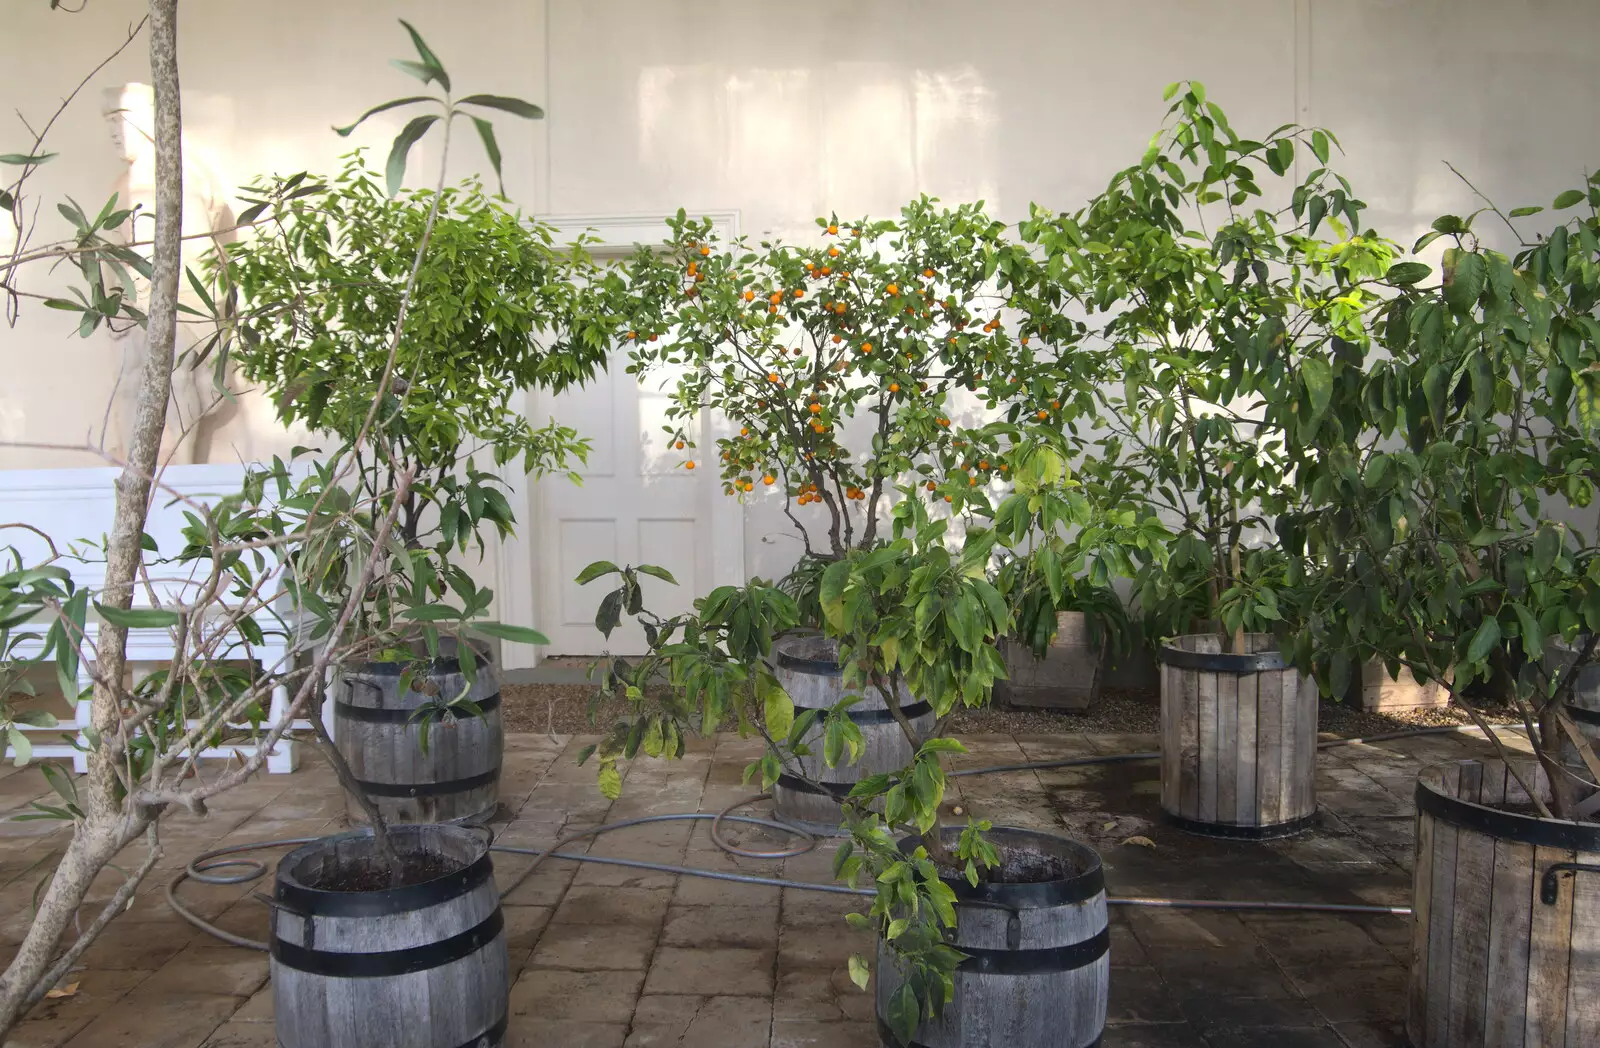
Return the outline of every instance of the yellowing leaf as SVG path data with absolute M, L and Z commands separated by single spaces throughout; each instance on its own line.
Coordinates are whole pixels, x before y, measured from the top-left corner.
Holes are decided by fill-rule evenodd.
M 598 785 L 601 792 L 607 799 L 616 800 L 621 794 L 621 777 L 616 767 L 614 760 L 603 761 L 600 766 L 598 774 Z
M 1154 849 L 1156 846 L 1155 842 L 1146 836 L 1138 835 L 1134 835 L 1124 839 L 1120 844 L 1137 846 Z
M 859 955 L 853 954 L 848 958 L 848 967 L 851 980 L 861 990 L 867 990 L 870 978 L 870 969 L 865 959 Z
M 51 999 L 65 998 L 75 996 L 78 991 L 80 984 L 77 980 L 63 986 L 59 986 L 48 991 L 45 996 Z

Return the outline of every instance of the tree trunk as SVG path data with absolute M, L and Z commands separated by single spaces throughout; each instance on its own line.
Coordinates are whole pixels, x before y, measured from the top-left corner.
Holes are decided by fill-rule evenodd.
M 156 204 L 150 296 L 146 332 L 148 350 L 139 392 L 128 462 L 116 483 L 115 517 L 108 544 L 104 588 L 98 599 L 106 606 L 127 609 L 131 604 L 153 477 L 158 467 L 171 389 L 181 257 L 182 194 L 180 85 L 177 58 L 177 0 L 150 0 L 149 48 L 155 105 Z M 50 965 L 59 938 L 71 923 L 96 875 L 148 824 L 150 812 L 124 810 L 117 766 L 100 746 L 89 753 L 87 778 L 81 791 L 86 813 L 53 877 L 18 954 L 0 980 L 0 1035 L 16 1022 L 31 991 Z M 122 681 L 126 666 L 126 629 L 102 621 L 97 639 L 91 723 L 102 739 L 114 738 L 120 729 Z

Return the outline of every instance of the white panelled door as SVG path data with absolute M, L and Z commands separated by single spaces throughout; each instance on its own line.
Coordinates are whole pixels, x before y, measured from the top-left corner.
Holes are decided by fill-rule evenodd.
M 501 618 L 540 629 L 552 642 L 543 655 L 639 654 L 646 647 L 642 631 L 627 617 L 608 642 L 593 625 L 597 607 L 616 577 L 578 586 L 573 579 L 590 563 L 603 559 L 619 564 L 651 563 L 668 569 L 678 581 L 677 587 L 646 576 L 642 580 L 646 607 L 664 617 L 690 608 L 693 600 L 719 585 L 744 582 L 742 505 L 724 494 L 715 468 L 683 469 L 690 452 L 676 450 L 663 430 L 675 375 L 655 374 L 641 383 L 626 372 L 628 352 L 620 347 L 611 355 L 609 371 L 581 388 L 555 396 L 536 391 L 529 399 L 528 415 L 536 427 L 553 418 L 589 439 L 592 448 L 579 485 L 562 475 L 524 485 L 528 523 L 511 548 L 503 548 L 499 582 Z M 603 240 L 590 248 L 598 256 L 627 254 L 639 243 L 656 243 L 666 237 L 665 216 L 579 216 L 552 220 L 567 238 L 587 228 Z M 714 456 L 715 422 L 702 413 L 694 458 Z M 508 668 L 533 664 L 525 647 L 508 644 L 502 655 Z M 736 215 L 714 215 L 722 238 L 736 236 Z M 520 582 L 530 600 L 516 592 Z

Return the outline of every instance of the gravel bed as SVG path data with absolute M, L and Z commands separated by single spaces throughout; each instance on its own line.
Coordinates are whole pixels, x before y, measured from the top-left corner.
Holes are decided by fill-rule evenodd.
M 1159 732 L 1159 697 L 1156 692 L 1107 688 L 1092 709 L 1077 712 L 992 708 L 960 711 L 952 720 L 951 731 L 956 734 L 1153 733 Z M 609 725 L 626 712 L 626 701 L 610 700 L 597 705 L 593 722 L 589 718 L 594 689 L 585 684 L 502 685 L 502 712 L 507 732 L 566 734 L 592 733 Z M 1456 707 L 1379 714 L 1367 712 L 1350 704 L 1325 701 L 1320 705 L 1319 730 L 1346 738 L 1412 728 L 1472 723 L 1468 714 Z M 1483 707 L 1483 717 L 1492 723 L 1516 719 L 1512 710 Z M 723 730 L 737 730 L 737 723 L 731 723 Z

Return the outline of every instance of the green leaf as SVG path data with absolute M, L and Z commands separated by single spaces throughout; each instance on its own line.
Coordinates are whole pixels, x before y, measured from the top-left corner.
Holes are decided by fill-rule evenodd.
M 1485 617 L 1470 641 L 1466 657 L 1467 663 L 1474 664 L 1483 661 L 1501 640 L 1502 636 L 1498 621 L 1493 617 Z
M 0 154 L 0 164 L 6 164 L 16 166 L 21 166 L 41 164 L 58 155 L 54 153 L 49 153 L 32 155 L 14 154 Z
M 14 211 L 15 207 L 15 199 L 10 192 L 0 188 L 0 208 L 9 211 Z
M 95 600 L 94 606 L 101 620 L 113 626 L 128 628 L 159 628 L 177 626 L 181 621 L 180 615 L 175 611 L 153 608 L 120 609 L 106 606 Z
M 25 734 L 14 726 L 8 726 L 8 738 L 12 748 L 14 762 L 17 767 L 21 767 L 28 763 L 32 756 L 32 744 Z
M 763 674 L 757 678 L 757 688 L 762 694 L 764 720 L 769 733 L 775 738 L 786 739 L 793 724 L 794 716 L 794 704 L 783 688 Z
M 460 620 L 462 616 L 461 611 L 446 605 L 424 605 L 402 609 L 400 616 L 407 619 L 425 622 L 448 621 Z
M 1314 130 L 1311 136 L 1310 143 L 1311 149 L 1320 163 L 1327 164 L 1329 157 L 1329 140 L 1327 134 L 1320 130 Z
M 1540 206 L 1523 206 L 1514 208 L 1509 213 L 1510 217 L 1522 217 L 1542 212 L 1544 208 Z
M 347 137 L 362 123 L 371 116 L 391 109 L 422 102 L 438 102 L 431 96 L 409 96 L 385 102 L 366 111 L 354 122 L 348 125 L 332 128 L 340 137 Z M 259 209 L 266 205 L 257 205 Z M 256 214 L 261 213 L 257 209 Z
M 590 563 L 574 580 L 580 585 L 584 585 L 604 575 L 619 572 L 620 568 L 612 562 L 603 560 Z
M 400 19 L 400 23 L 409 34 L 423 64 L 432 71 L 433 78 L 437 80 L 446 91 L 451 90 L 451 82 L 442 64 L 435 53 L 430 49 L 416 29 L 407 21 Z
M 52 728 L 57 726 L 59 722 L 55 715 L 43 710 L 33 710 L 31 711 L 21 711 L 14 714 L 12 720 L 16 723 L 38 728 Z
M 615 759 L 602 761 L 599 767 L 597 780 L 600 791 L 608 799 L 613 801 L 620 797 L 621 789 L 621 777 L 616 767 Z
M 475 620 L 469 623 L 471 629 L 489 636 L 508 641 L 534 645 L 549 645 L 550 641 L 541 633 L 531 628 L 486 620 Z
M 1482 255 L 1470 252 L 1446 252 L 1443 288 L 1445 301 L 1458 313 L 1471 312 L 1484 288 L 1486 280 L 1486 266 Z
M 908 982 L 899 987 L 889 999 L 887 1011 L 887 1021 L 891 1031 L 903 1044 L 910 1044 L 914 1039 L 920 1020 L 920 1006 L 912 985 Z
M 1314 357 L 1307 357 L 1301 363 L 1301 375 L 1306 387 L 1312 410 L 1312 420 L 1319 419 L 1326 410 L 1330 402 L 1332 390 L 1332 370 L 1327 361 Z
M 871 976 L 868 962 L 861 956 L 857 954 L 851 954 L 848 960 L 848 969 L 851 980 L 860 990 L 864 991 L 868 988 Z
M 435 113 L 412 118 L 394 140 L 386 165 L 386 182 L 388 194 L 391 198 L 397 195 L 403 182 L 410 148 L 425 135 L 429 128 L 440 119 Z
M 1584 200 L 1586 195 L 1582 190 L 1570 189 L 1556 196 L 1552 205 L 1553 210 L 1563 210 L 1575 206 Z
M 497 179 L 497 193 L 501 198 L 505 196 L 502 172 L 502 156 L 494 132 L 492 123 L 485 119 L 474 116 L 471 118 L 477 130 Z
M 482 106 L 498 109 L 526 119 L 542 119 L 545 114 L 541 107 L 517 98 L 491 94 L 473 94 L 460 99 L 458 103 Z
M 1432 272 L 1431 267 L 1423 263 L 1417 262 L 1399 262 L 1390 267 L 1385 276 L 1386 280 L 1393 284 L 1404 286 L 1413 285 L 1427 278 Z
M 637 572 L 657 578 L 673 585 L 677 585 L 675 577 L 666 569 L 655 565 L 641 564 L 636 567 Z

